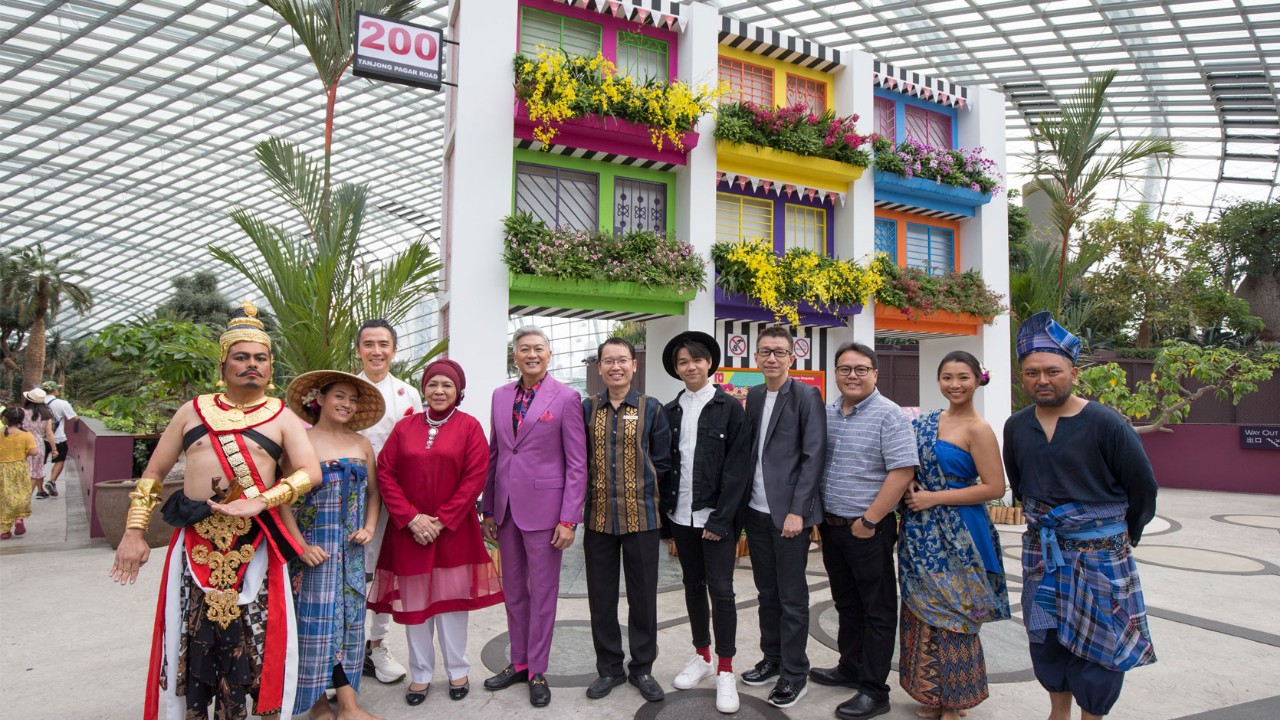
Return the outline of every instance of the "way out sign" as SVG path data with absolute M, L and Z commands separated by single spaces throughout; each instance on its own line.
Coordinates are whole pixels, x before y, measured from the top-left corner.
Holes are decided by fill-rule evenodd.
M 436 90 L 441 88 L 441 60 L 443 48 L 443 30 L 432 28 L 367 13 L 357 13 L 355 48 L 352 70 L 356 76 Z

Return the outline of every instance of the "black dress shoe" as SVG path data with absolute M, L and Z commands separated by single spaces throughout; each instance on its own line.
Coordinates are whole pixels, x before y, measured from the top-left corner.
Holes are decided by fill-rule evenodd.
M 551 700 L 551 695 L 549 687 L 543 674 L 535 674 L 530 677 L 528 681 L 530 704 L 535 707 L 543 707 L 548 705 Z
M 464 699 L 469 693 L 469 680 L 462 685 L 458 686 L 450 685 L 448 693 L 451 700 L 455 700 L 456 701 Z
M 888 713 L 890 709 L 890 704 L 888 700 L 878 701 L 859 691 L 852 698 L 837 706 L 836 713 L 837 717 L 849 720 L 862 720 Z
M 759 686 L 767 684 L 779 675 L 780 671 L 779 665 L 771 661 L 764 659 L 757 663 L 754 668 L 745 672 L 741 676 L 745 684 L 753 686 Z
M 652 702 L 664 700 L 665 694 L 662 688 L 652 675 L 646 674 L 642 675 L 633 675 L 628 678 L 629 682 L 638 688 L 645 700 Z
M 851 688 L 857 690 L 856 679 L 849 677 L 838 665 L 829 669 L 821 668 L 812 668 L 808 675 L 809 679 L 818 684 L 826 686 L 835 686 Z
M 427 687 L 420 690 L 408 689 L 405 695 L 406 703 L 411 706 L 421 705 L 426 700 L 430 686 L 428 683 Z
M 483 684 L 485 689 L 494 691 L 504 689 L 521 682 L 527 682 L 529 679 L 527 668 L 518 672 L 514 670 L 514 666 L 510 664 L 499 673 L 485 680 Z
M 626 675 L 622 674 L 617 675 L 601 676 L 593 681 L 586 691 L 586 696 L 591 699 L 600 699 L 609 695 L 613 688 L 618 686 L 626 682 Z
M 807 682 L 803 679 L 794 681 L 783 678 L 778 680 L 774 688 L 768 696 L 767 701 L 776 707 L 787 708 L 796 704 L 807 692 Z

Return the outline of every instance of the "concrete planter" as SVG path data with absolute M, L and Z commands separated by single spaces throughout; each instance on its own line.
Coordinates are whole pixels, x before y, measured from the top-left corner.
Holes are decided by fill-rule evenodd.
M 511 273 L 509 277 L 509 304 L 514 307 L 588 310 L 631 313 L 636 315 L 659 316 L 685 315 L 686 303 L 696 295 L 695 291 L 681 292 L 666 288 L 642 286 L 638 283 L 564 279 Z
M 922 316 L 912 318 L 899 309 L 878 304 L 875 307 L 876 332 L 886 332 L 898 337 L 915 337 L 923 339 L 952 336 L 977 336 L 979 327 L 985 323 L 983 318 L 967 313 L 955 313 L 944 311 L 938 311 Z
M 138 481 L 134 479 L 110 480 L 96 483 L 94 510 L 104 536 L 113 550 L 117 548 L 123 536 L 129 502 L 129 495 Z M 167 545 L 173 535 L 174 527 L 165 522 L 157 505 L 148 529 L 144 536 L 149 547 L 155 548 Z M 161 506 L 173 492 L 182 488 L 183 481 L 180 475 L 174 478 L 172 472 L 170 477 L 165 480 L 161 492 Z
M 876 201 L 893 203 L 966 217 L 974 217 L 977 207 L 991 202 L 992 195 L 919 177 L 909 177 L 876 169 L 873 173 Z
M 602 117 L 593 114 L 567 119 L 557 127 L 559 131 L 551 144 L 682 166 L 687 164 L 687 153 L 698 145 L 699 133 L 690 131 L 681 135 L 682 150 L 666 139 L 661 150 L 652 143 L 649 126 L 608 116 Z M 527 107 L 523 102 L 517 101 L 514 120 L 514 134 L 516 138 L 529 141 L 536 141 L 533 131 L 537 124 L 529 118 Z
M 842 193 L 849 192 L 848 185 L 862 176 L 865 168 L 822 158 L 802 156 L 789 152 L 752 144 L 736 144 L 719 140 L 716 144 L 717 158 L 717 169 L 731 175 L 739 174 L 766 179 L 781 183 Z
M 715 290 L 715 315 L 717 319 L 724 319 L 771 323 L 775 322 L 774 313 L 746 295 L 729 293 L 717 286 Z M 862 309 L 862 305 L 840 306 L 833 312 L 823 311 L 802 300 L 798 305 L 801 326 L 827 327 L 846 327 L 851 317 L 860 313 Z

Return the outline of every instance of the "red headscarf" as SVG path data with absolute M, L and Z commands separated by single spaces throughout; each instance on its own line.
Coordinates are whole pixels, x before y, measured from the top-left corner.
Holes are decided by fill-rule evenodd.
M 422 376 L 421 389 L 425 401 L 427 393 L 425 388 L 432 377 L 443 376 L 449 378 L 457 389 L 457 395 L 453 405 L 437 417 L 435 411 L 427 408 L 428 412 L 432 418 L 437 420 L 448 414 L 453 408 L 460 404 L 465 396 L 466 377 L 462 367 L 455 361 L 448 359 L 441 359 L 433 362 L 426 368 Z

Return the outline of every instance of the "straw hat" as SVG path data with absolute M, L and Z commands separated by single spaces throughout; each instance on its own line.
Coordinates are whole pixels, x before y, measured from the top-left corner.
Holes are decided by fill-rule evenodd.
M 286 388 L 286 400 L 288 407 L 305 420 L 313 424 L 318 421 L 318 413 L 309 406 L 318 397 L 320 389 L 335 382 L 347 382 L 357 387 L 359 396 L 356 411 L 345 427 L 357 431 L 373 426 L 381 420 L 385 412 L 385 403 L 381 392 L 369 382 L 349 373 L 333 370 L 321 370 L 305 373 L 295 378 Z
M 45 391 L 39 388 L 34 388 L 34 389 L 24 392 L 23 395 L 26 399 L 34 403 L 41 404 L 46 403 L 46 395 Z

